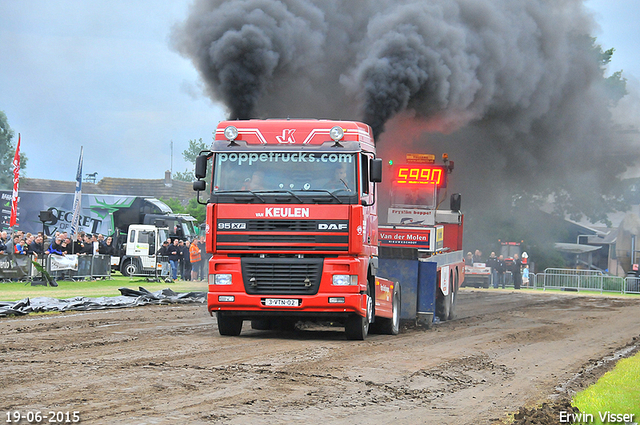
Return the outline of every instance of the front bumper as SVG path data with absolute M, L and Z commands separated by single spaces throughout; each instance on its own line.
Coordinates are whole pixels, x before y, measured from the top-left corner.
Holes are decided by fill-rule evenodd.
M 208 309 L 211 314 L 217 311 L 223 311 L 229 315 L 240 316 L 248 320 L 255 317 L 276 316 L 306 317 L 313 318 L 343 318 L 355 313 L 362 316 L 366 315 L 366 295 L 359 293 L 346 293 L 342 292 L 318 294 L 314 296 L 281 296 L 249 295 L 245 293 L 231 292 L 208 292 Z M 265 306 L 265 299 L 277 299 L 298 300 L 298 306 L 285 307 L 279 306 Z M 233 297 L 233 301 L 220 302 L 220 297 Z M 329 302 L 329 299 L 344 300 L 344 302 Z

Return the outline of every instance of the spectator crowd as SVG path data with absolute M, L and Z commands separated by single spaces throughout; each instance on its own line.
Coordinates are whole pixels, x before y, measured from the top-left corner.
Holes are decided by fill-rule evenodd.
M 182 240 L 177 238 L 164 241 L 157 254 L 168 259 L 169 273 L 172 280 L 177 280 L 179 275 L 182 280 L 188 281 L 193 280 L 207 280 L 208 271 L 206 266 L 207 260 L 204 236 L 194 238 L 192 241 L 186 240 Z
M 78 231 L 73 241 L 67 232 L 55 232 L 52 236 L 47 236 L 40 232 L 36 234 L 26 233 L 19 230 L 10 235 L 5 231 L 0 231 L 0 254 L 31 255 L 37 258 L 43 254 L 54 254 L 65 256 L 70 254 L 85 255 L 118 255 L 112 236 L 106 237 L 100 233 L 92 234 Z M 192 240 L 170 239 L 166 240 L 156 254 L 167 258 L 170 269 L 170 276 L 173 280 L 177 280 L 179 275 L 182 280 L 207 280 L 207 276 L 205 239 L 203 235 Z

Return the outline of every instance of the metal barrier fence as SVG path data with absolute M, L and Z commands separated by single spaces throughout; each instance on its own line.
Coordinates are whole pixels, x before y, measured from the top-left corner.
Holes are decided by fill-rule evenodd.
M 602 293 L 606 292 L 615 293 L 625 293 L 640 294 L 640 278 L 611 276 L 598 271 L 588 270 L 564 269 L 548 268 L 542 273 L 530 274 L 530 287 L 543 290 L 550 289 L 554 289 L 568 291 L 593 291 Z
M 65 257 L 50 255 L 42 255 L 35 260 L 50 276 L 56 280 L 80 280 L 100 278 L 110 278 L 111 274 L 111 257 L 107 255 L 72 255 Z M 0 281 L 27 281 L 42 280 L 42 275 L 33 263 L 35 257 L 30 255 L 0 254 Z M 59 259 L 66 259 L 65 263 L 60 262 Z

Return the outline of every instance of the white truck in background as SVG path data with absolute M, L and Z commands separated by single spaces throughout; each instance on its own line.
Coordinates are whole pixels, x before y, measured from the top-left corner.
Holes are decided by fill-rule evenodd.
M 155 225 L 149 225 L 133 224 L 128 227 L 127 240 L 122 245 L 119 253 L 111 257 L 112 263 L 112 268 L 117 268 L 125 276 L 153 276 L 160 275 L 163 259 L 158 258 L 156 254 L 163 241 L 167 240 L 169 236 L 168 228 L 162 223 L 158 223 Z

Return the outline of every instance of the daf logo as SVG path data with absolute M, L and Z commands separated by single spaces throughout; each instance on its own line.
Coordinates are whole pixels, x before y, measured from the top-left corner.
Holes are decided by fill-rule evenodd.
M 344 224 L 326 223 L 318 223 L 318 230 L 346 230 L 348 229 L 348 225 L 343 223 Z

